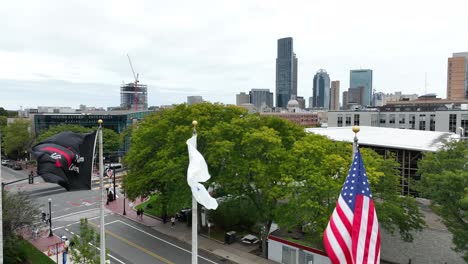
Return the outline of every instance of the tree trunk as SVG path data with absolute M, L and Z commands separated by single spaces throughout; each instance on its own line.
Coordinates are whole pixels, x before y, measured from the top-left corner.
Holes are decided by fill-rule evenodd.
M 270 227 L 271 229 L 272 222 L 271 220 L 267 220 L 267 222 L 263 225 L 261 233 L 262 257 L 268 259 L 268 243 L 267 241 L 269 233 Z

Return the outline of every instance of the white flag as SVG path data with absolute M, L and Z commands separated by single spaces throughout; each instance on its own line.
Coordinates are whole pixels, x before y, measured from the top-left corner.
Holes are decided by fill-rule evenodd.
M 216 199 L 212 198 L 204 186 L 199 182 L 204 182 L 210 179 L 210 175 L 208 169 L 205 159 L 197 149 L 197 135 L 193 135 L 187 142 L 189 157 L 189 164 L 187 172 L 187 182 L 191 189 L 193 195 L 197 202 L 201 204 L 208 209 L 216 209 L 218 205 Z

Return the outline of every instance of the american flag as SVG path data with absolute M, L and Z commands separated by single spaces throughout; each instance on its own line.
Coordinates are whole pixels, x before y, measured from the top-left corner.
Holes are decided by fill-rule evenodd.
M 376 213 L 368 180 L 360 151 L 356 150 L 353 161 L 345 182 L 343 186 L 334 211 L 326 228 L 324 234 L 324 245 L 330 259 L 333 264 L 342 263 L 351 263 L 355 264 L 368 263 L 380 263 L 380 232 Z

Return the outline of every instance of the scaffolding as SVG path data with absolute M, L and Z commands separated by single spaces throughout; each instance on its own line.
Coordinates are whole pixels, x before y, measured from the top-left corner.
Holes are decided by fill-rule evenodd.
M 135 88 L 135 83 L 126 83 L 128 84 L 123 84 L 120 88 L 121 105 L 120 103 L 121 109 L 130 110 L 142 111 L 148 109 L 147 94 L 147 85 L 141 84 L 137 84 Z

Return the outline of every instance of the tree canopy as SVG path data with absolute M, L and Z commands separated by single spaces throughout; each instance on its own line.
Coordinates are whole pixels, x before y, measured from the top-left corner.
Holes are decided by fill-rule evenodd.
M 165 210 L 170 214 L 190 204 L 191 194 L 186 182 L 186 171 L 188 164 L 187 148 L 185 143 L 192 133 L 191 120 L 199 121 L 198 134 L 198 149 L 204 156 L 207 161 L 212 177 L 209 184 L 216 186 L 214 196 L 230 195 L 248 200 L 247 204 L 255 210 L 256 221 L 260 226 L 264 242 L 273 221 L 285 227 L 310 226 L 309 231 L 321 235 L 332 212 L 348 169 L 351 158 L 351 148 L 349 144 L 334 142 L 322 136 L 306 134 L 303 128 L 283 119 L 250 114 L 241 108 L 205 103 L 189 106 L 180 104 L 173 109 L 164 110 L 146 118 L 133 130 L 130 150 L 124 159 L 130 169 L 124 180 L 124 188 L 132 199 L 140 195 L 145 196 L 155 191 L 159 191 L 165 202 Z M 394 161 L 386 160 L 371 150 L 363 150 L 365 163 L 376 200 L 377 213 L 382 226 L 391 231 L 398 229 L 404 238 L 411 240 L 410 231 L 421 229 L 423 222 L 413 198 L 399 196 L 398 187 L 399 175 Z
M 468 141 L 455 142 L 447 143 L 443 149 L 434 153 L 425 153 L 423 158 L 418 164 L 421 175 L 421 192 L 423 196 L 433 201 L 433 208 L 437 214 L 441 216 L 449 230 L 453 235 L 453 241 L 456 250 L 464 254 L 464 258 L 468 263 L 468 160 Z
M 12 123 L 8 125 L 4 128 L 4 134 L 3 138 L 4 142 L 4 150 L 7 155 L 15 159 L 20 158 L 25 156 L 30 145 L 32 141 L 32 136 L 30 132 L 30 128 L 31 124 L 29 120 L 17 119 Z

